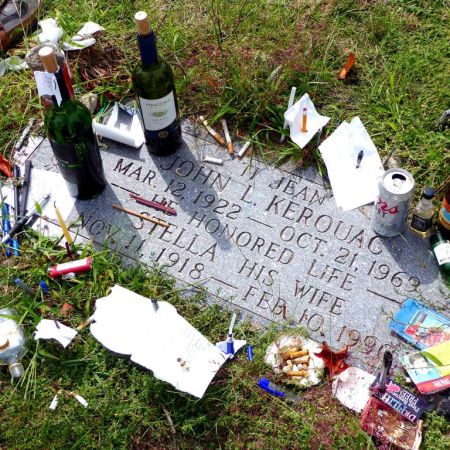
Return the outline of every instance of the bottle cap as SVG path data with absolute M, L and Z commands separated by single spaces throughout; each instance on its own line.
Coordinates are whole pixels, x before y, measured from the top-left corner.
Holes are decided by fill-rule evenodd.
M 50 73 L 54 73 L 58 71 L 58 65 L 56 57 L 56 53 L 54 49 L 50 47 L 44 47 L 39 50 L 39 57 L 44 67 L 45 71 L 49 72 Z
M 143 11 L 140 11 L 135 14 L 135 20 L 137 28 L 138 34 L 142 35 L 140 36 L 145 36 L 151 33 L 152 29 L 151 31 L 150 24 L 148 18 L 147 13 Z
M 0 337 L 0 350 L 4 350 L 9 347 L 9 342 L 8 338 L 1 336 Z
M 21 377 L 22 376 L 24 372 L 24 368 L 22 364 L 20 363 L 14 363 L 9 366 L 9 370 L 12 377 L 17 378 Z
M 434 189 L 430 187 L 426 187 L 423 192 L 422 196 L 426 199 L 432 199 L 434 197 L 435 193 Z

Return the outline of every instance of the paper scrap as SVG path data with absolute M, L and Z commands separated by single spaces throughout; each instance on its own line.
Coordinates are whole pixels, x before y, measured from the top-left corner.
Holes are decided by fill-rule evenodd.
M 28 68 L 28 64 L 22 59 L 16 56 L 13 56 L 0 60 L 0 76 L 4 76 L 6 72 L 11 71 L 20 71 Z
M 115 103 L 113 110 L 109 118 L 105 124 L 102 124 L 95 121 L 93 123 L 93 129 L 98 136 L 104 137 L 124 144 L 136 148 L 140 148 L 145 140 L 144 134 L 142 128 L 136 109 Z
M 377 150 L 359 117 L 354 117 L 350 123 L 344 121 L 319 147 L 321 154 L 326 165 L 334 196 L 336 201 L 336 205 L 345 211 L 353 209 L 373 202 L 378 192 L 378 181 L 384 172 L 383 166 Z M 356 167 L 359 153 L 362 149 L 364 153 L 359 168 Z
M 41 27 L 42 31 L 38 36 L 39 42 L 42 43 L 51 42 L 49 43 L 57 44 L 59 40 L 63 34 L 63 29 L 59 27 L 57 21 L 52 18 L 48 18 L 38 22 L 39 26 Z
M 108 296 L 96 300 L 96 310 L 93 316 L 94 322 L 90 327 L 93 336 L 107 348 L 117 353 L 131 356 L 132 361 L 153 371 L 154 376 L 175 386 L 178 390 L 187 392 L 199 398 L 203 396 L 212 379 L 228 357 L 212 344 L 197 330 L 178 314 L 175 308 L 170 303 L 159 301 L 157 309 L 150 300 L 115 284 Z M 186 363 L 181 365 L 180 360 Z
M 364 371 L 356 367 L 350 367 L 338 375 L 332 383 L 332 393 L 344 406 L 358 413 L 362 412 L 370 396 L 370 392 L 369 388 L 375 379 L 375 376 Z
M 307 93 L 305 93 L 294 105 L 285 112 L 284 117 L 290 128 L 290 136 L 293 142 L 295 142 L 301 148 L 305 147 L 308 142 L 313 138 L 316 133 L 328 123 L 330 119 L 329 117 L 320 115 L 316 110 L 314 105 Z M 302 120 L 303 108 L 307 107 L 307 132 L 301 131 L 302 127 Z
M 218 349 L 225 354 L 230 359 L 232 359 L 238 351 L 246 345 L 246 341 L 244 340 L 234 340 L 234 353 L 232 354 L 227 354 L 227 342 L 226 340 L 224 341 L 220 341 L 215 344 Z
M 65 349 L 69 345 L 77 334 L 77 331 L 55 320 L 44 319 L 37 325 L 34 337 L 35 340 L 42 339 L 54 339 L 61 343 Z

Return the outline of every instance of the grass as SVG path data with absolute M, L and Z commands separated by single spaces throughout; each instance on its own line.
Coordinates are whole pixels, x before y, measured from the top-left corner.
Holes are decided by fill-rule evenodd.
M 289 157 L 298 164 L 323 166 L 313 144 L 301 152 L 290 143 L 278 144 L 291 85 L 297 87 L 297 93 L 309 92 L 319 110 L 332 118 L 324 138 L 344 120 L 360 115 L 383 159 L 393 151 L 397 164 L 413 172 L 419 188 L 444 186 L 449 166 L 448 132 L 438 131 L 435 123 L 448 105 L 448 10 L 445 1 L 407 0 L 264 0 L 194 0 L 115 2 L 103 0 L 46 0 L 39 17 L 57 17 L 67 36 L 72 36 L 86 20 L 98 21 L 107 31 L 97 47 L 107 50 L 119 48 L 121 55 L 111 62 L 112 75 L 96 79 L 94 90 L 103 102 L 132 95 L 127 79 L 138 55 L 134 39 L 133 11 L 145 8 L 158 32 L 160 53 L 174 68 L 183 117 L 208 116 L 214 123 L 225 116 L 234 134 L 255 136 L 260 152 L 276 161 Z M 52 299 L 25 297 L 11 282 L 17 275 L 34 287 L 44 276 L 47 267 L 63 259 L 64 254 L 52 240 L 29 236 L 23 247 L 24 254 L 18 259 L 0 258 L 0 306 L 14 305 L 30 339 L 24 361 L 29 370 L 21 383 L 12 385 L 5 369 L 0 372 L 0 448 L 218 448 L 373 448 L 368 438 L 360 429 L 357 417 L 344 409 L 330 396 L 328 382 L 307 392 L 300 407 L 294 407 L 258 391 L 256 379 L 269 373 L 262 360 L 265 349 L 278 332 L 257 330 L 246 322 L 237 328 L 255 348 L 255 360 L 250 364 L 242 354 L 217 375 L 203 400 L 197 400 L 179 393 L 122 357 L 111 355 L 85 330 L 66 351 L 48 341 L 37 344 L 30 336 L 41 316 L 61 318 L 60 309 L 65 301 L 74 305 L 74 314 L 65 322 L 75 327 L 92 313 L 95 299 L 104 295 L 115 282 L 141 294 L 169 301 L 195 326 L 213 342 L 221 338 L 229 314 L 207 305 L 201 292 L 186 297 L 160 269 L 124 268 L 105 251 L 95 251 L 95 269 L 74 283 L 52 283 Z M 30 118 L 43 115 L 30 72 L 7 73 L 0 81 L 0 94 L 4 112 L 0 117 L 0 150 L 6 157 Z M 432 414 L 426 416 L 424 449 L 448 449 L 450 428 L 442 418 Z M 47 408 L 57 389 L 75 390 L 90 402 L 86 410 L 73 399 L 63 396 L 55 414 Z M 83 53 L 70 57 L 79 94 L 94 86 L 82 78 Z M 350 50 L 356 53 L 356 68 L 348 80 L 340 83 L 336 75 Z M 31 36 L 9 53 L 23 56 L 30 44 Z M 43 132 L 38 120 L 34 132 Z

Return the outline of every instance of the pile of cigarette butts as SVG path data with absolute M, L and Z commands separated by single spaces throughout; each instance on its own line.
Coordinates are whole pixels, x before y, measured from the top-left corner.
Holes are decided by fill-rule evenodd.
M 294 346 L 286 349 L 280 354 L 281 360 L 280 364 L 280 368 L 285 375 L 294 379 L 300 379 L 304 378 L 308 376 L 308 365 L 310 358 L 309 349 L 303 349 L 298 346 Z
M 216 140 L 218 144 L 222 146 L 226 146 L 229 155 L 233 157 L 234 155 L 234 149 L 233 145 L 228 128 L 227 123 L 225 119 L 222 120 L 222 125 L 225 139 L 210 126 L 208 122 L 203 116 L 199 116 L 200 121 L 211 136 Z M 223 159 L 211 157 L 206 155 L 203 160 L 205 162 L 219 165 L 223 165 Z M 239 151 L 237 155 L 239 159 L 243 157 L 246 153 L 250 147 L 252 141 L 248 140 Z

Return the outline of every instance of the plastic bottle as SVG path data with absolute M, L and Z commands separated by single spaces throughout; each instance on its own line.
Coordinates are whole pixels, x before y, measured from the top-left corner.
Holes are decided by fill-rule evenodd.
M 21 359 L 25 350 L 25 337 L 22 329 L 14 319 L 10 318 L 18 315 L 13 309 L 8 308 L 4 308 L 0 310 L 0 364 L 9 366 L 9 370 L 12 377 L 17 378 L 22 377 L 24 370 Z
M 426 187 L 423 192 L 420 200 L 415 208 L 414 208 L 411 221 L 411 229 L 415 232 L 423 237 L 429 236 L 431 229 L 435 208 L 432 201 L 435 193 L 431 187 Z

